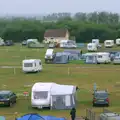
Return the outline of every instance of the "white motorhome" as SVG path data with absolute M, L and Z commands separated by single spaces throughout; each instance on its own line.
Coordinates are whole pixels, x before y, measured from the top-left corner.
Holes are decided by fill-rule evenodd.
M 95 43 L 98 48 L 99 46 L 99 39 L 92 39 L 92 43 Z
M 47 49 L 45 56 L 45 63 L 52 62 L 53 62 L 55 55 L 54 53 L 54 49 Z
M 60 43 L 60 48 L 76 48 L 77 47 L 75 41 L 71 40 L 61 40 Z
M 120 38 L 116 39 L 116 45 L 119 46 L 120 46 Z
M 104 42 L 104 46 L 107 48 L 108 47 L 113 47 L 114 45 L 114 40 L 105 40 Z
M 49 107 L 49 108 L 53 107 L 53 102 L 57 100 L 56 98 L 55 100 L 55 96 L 59 96 L 64 95 L 64 96 L 68 95 L 67 96 L 71 94 L 73 97 L 75 96 L 76 88 L 76 86 L 67 85 L 63 85 L 57 84 L 53 82 L 49 83 L 41 82 L 37 82 L 39 83 L 35 83 L 32 88 L 31 99 L 31 103 L 32 107 L 41 109 L 45 107 Z M 69 100 L 66 97 L 67 101 L 66 100 L 67 103 L 71 101 L 71 100 L 68 101 Z M 75 102 L 75 98 L 74 97 L 73 99 L 74 103 Z M 60 100 L 59 102 L 58 100 L 56 104 L 59 104 Z
M 93 52 L 97 51 L 97 47 L 95 43 L 88 43 L 87 46 L 87 50 L 90 51 L 95 51 Z
M 25 42 L 28 44 L 31 42 L 35 42 L 35 43 L 39 41 L 36 39 L 29 39 Z
M 23 60 L 22 65 L 22 69 L 24 73 L 31 72 L 38 72 L 42 71 L 43 67 L 42 69 L 42 65 L 41 60 L 37 59 L 29 59 L 27 60 Z
M 103 63 L 105 63 L 106 64 L 111 62 L 110 55 L 110 53 L 104 52 L 98 52 L 97 55 L 97 62 L 98 64 Z

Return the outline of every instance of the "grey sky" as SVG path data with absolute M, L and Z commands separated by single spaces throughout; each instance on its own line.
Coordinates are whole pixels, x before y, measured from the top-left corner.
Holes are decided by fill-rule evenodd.
M 4 15 L 6 14 L 10 15 L 14 14 L 18 15 L 23 14 L 27 14 L 31 15 L 36 14 L 46 14 L 56 12 L 73 12 L 71 13 L 80 12 L 85 12 L 102 11 L 115 12 L 120 13 L 120 0 L 0 0 L 0 14 Z

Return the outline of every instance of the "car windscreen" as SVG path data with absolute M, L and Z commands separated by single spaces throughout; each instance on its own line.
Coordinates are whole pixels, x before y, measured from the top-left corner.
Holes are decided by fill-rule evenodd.
M 108 93 L 95 93 L 95 97 L 98 98 L 104 98 L 108 97 Z
M 0 99 L 8 99 L 9 97 L 9 95 L 7 94 L 0 94 Z

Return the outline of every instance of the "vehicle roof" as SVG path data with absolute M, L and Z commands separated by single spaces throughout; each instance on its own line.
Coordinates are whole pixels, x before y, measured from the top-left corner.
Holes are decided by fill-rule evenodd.
M 1 92 L 0 90 L 0 94 L 8 94 L 12 92 L 7 90 L 2 90 Z
M 32 91 L 50 91 L 52 86 L 56 85 L 56 83 L 52 82 L 38 82 L 34 84 L 32 88 Z
M 29 63 L 33 62 L 37 60 L 42 61 L 39 59 L 27 59 L 22 61 L 25 63 Z
M 103 114 L 109 117 L 118 116 L 118 114 L 114 113 L 105 113 Z
M 46 54 L 47 55 L 51 55 L 52 54 L 54 50 L 52 49 L 47 49 Z
M 95 91 L 95 93 L 109 93 L 107 91 L 103 90 L 98 90 L 100 91 Z
M 108 52 L 98 52 L 97 55 L 109 54 L 111 53 Z
M 115 40 L 105 40 L 105 42 L 110 42 Z

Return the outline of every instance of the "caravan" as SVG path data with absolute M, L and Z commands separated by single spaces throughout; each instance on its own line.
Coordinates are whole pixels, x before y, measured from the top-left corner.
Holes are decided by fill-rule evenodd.
M 31 102 L 32 106 L 33 107 L 37 108 L 50 107 L 51 100 L 50 102 L 51 96 L 51 88 L 55 86 L 57 84 L 55 83 L 46 83 L 38 82 L 40 83 L 35 83 L 32 88 L 31 98 Z
M 106 40 L 104 41 L 104 45 L 106 48 L 110 48 L 114 46 L 114 40 Z
M 31 99 L 31 103 L 32 107 L 41 109 L 45 107 L 48 107 L 52 109 L 69 109 L 73 107 L 74 105 L 75 107 L 76 97 L 76 90 L 77 90 L 76 86 L 68 85 L 63 85 L 57 84 L 53 82 L 49 83 L 39 82 L 37 83 L 35 83 L 32 88 Z
M 52 63 L 55 57 L 54 50 L 55 49 L 47 49 L 45 56 L 45 63 Z
M 87 46 L 87 50 L 92 52 L 93 50 L 94 52 L 97 51 L 97 47 L 95 43 L 88 43 Z
M 104 52 L 98 52 L 97 55 L 97 62 L 98 64 L 103 63 L 105 63 L 106 64 L 111 62 L 110 53 Z
M 29 59 L 27 60 L 23 60 L 22 65 L 22 69 L 24 73 L 31 72 L 38 72 L 42 71 L 42 65 L 41 60 L 37 59 Z
M 120 46 L 120 38 L 116 39 L 116 45 L 119 46 Z

